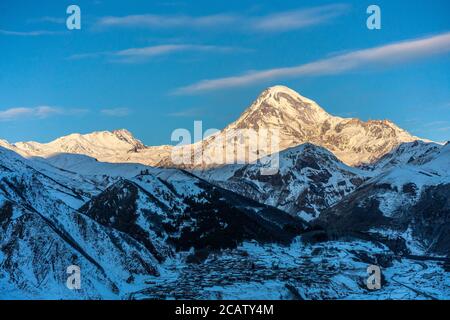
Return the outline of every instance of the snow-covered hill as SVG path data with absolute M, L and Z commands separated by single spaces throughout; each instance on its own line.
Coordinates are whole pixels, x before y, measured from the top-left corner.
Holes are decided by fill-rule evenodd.
M 109 157 L 121 156 L 127 153 L 136 151 L 145 147 L 141 142 L 133 137 L 131 133 L 126 130 L 118 130 L 110 132 L 106 131 L 82 135 L 80 134 L 73 134 L 59 138 L 47 144 L 43 144 L 35 142 L 19 142 L 13 145 L 25 155 L 39 155 L 46 156 L 58 153 L 70 153 L 87 155 L 95 158 L 96 156 Z
M 144 283 L 141 277 L 154 278 L 160 274 L 163 261 L 174 256 L 177 250 L 188 250 L 195 248 L 205 250 L 215 250 L 235 247 L 246 240 L 256 240 L 262 243 L 278 242 L 286 245 L 306 227 L 305 222 L 277 209 L 267 206 L 212 185 L 186 172 L 174 169 L 144 169 L 133 178 L 111 177 L 109 186 L 97 185 L 97 176 L 79 175 L 44 164 L 41 159 L 28 160 L 7 149 L 0 148 L 0 288 L 0 299 L 19 298 L 91 299 L 96 298 L 124 298 L 130 291 L 139 289 Z M 72 265 L 78 265 L 83 272 L 83 286 L 81 291 L 71 291 L 66 287 L 67 267 Z M 100 188 L 96 193 L 80 192 L 85 187 L 91 190 L 95 187 Z M 77 178 L 79 183 L 78 188 L 66 187 L 63 183 L 75 184 Z M 111 164 L 104 164 L 104 174 L 110 169 Z M 38 167 L 49 172 L 51 176 L 38 171 Z
M 320 216 L 318 222 L 326 227 L 333 233 L 339 233 L 351 231 L 369 231 L 378 236 L 395 238 L 405 243 L 405 247 L 412 253 L 427 254 L 439 253 L 445 255 L 449 255 L 450 241 L 449 235 L 450 217 L 450 151 L 450 143 L 443 146 L 406 144 L 394 151 L 379 162 L 386 170 L 380 172 L 332 207 L 323 211 Z M 422 151 L 417 153 L 417 147 Z M 409 158 L 410 154 L 417 155 Z
M 66 186 L 33 168 L 31 162 L 8 150 L 0 148 L 0 288 L 0 299 L 22 298 L 33 299 L 39 298 L 70 299 L 93 298 L 120 298 L 123 288 L 128 286 L 127 279 L 133 276 L 144 275 L 157 275 L 156 258 L 141 245 L 125 234 L 102 226 L 74 209 L 88 200 L 88 196 Z M 83 271 L 83 289 L 74 293 L 66 288 L 67 268 L 72 265 L 78 265 Z
M 390 152 L 386 154 L 375 162 L 363 167 L 363 169 L 379 172 L 398 166 L 405 164 L 414 164 L 419 165 L 428 161 L 441 150 L 442 145 L 431 142 L 426 142 L 418 140 L 410 143 L 404 143 L 395 148 Z
M 268 167 L 268 163 L 259 162 L 243 165 L 231 165 L 202 171 L 197 173 L 210 181 L 223 187 L 251 198 L 259 202 L 271 205 L 309 221 L 317 217 L 323 209 L 327 208 L 355 189 L 370 177 L 372 173 L 347 166 L 326 149 L 310 144 L 305 144 L 279 152 L 279 169 L 277 173 L 272 175 L 263 175 L 261 169 Z

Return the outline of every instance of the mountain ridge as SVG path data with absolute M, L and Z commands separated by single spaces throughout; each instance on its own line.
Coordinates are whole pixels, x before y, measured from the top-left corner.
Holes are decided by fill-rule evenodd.
M 285 86 L 278 85 L 266 89 L 257 98 L 240 116 L 237 120 L 231 123 L 218 133 L 206 138 L 200 142 L 185 147 L 194 159 L 198 155 L 202 159 L 201 163 L 188 163 L 180 166 L 187 169 L 202 167 L 206 168 L 217 165 L 230 163 L 229 159 L 219 158 L 212 164 L 208 162 L 208 157 L 221 152 L 233 155 L 231 162 L 241 161 L 251 162 L 257 158 L 305 143 L 310 143 L 324 147 L 336 155 L 341 161 L 351 166 L 369 164 L 377 160 L 402 143 L 420 140 L 427 141 L 411 135 L 388 120 L 373 120 L 365 121 L 355 118 L 341 118 L 328 113 L 314 101 Z M 110 131 L 101 131 L 85 134 L 73 134 L 61 137 L 48 143 L 22 142 L 10 144 L 6 141 L 0 141 L 0 145 L 13 150 L 26 157 L 47 157 L 59 153 L 71 153 L 88 155 L 100 161 L 141 163 L 145 165 L 169 167 L 178 167 L 172 156 L 180 156 L 180 150 L 176 147 L 168 145 L 156 146 L 146 146 L 126 129 Z M 243 131 L 252 129 L 259 135 L 263 129 L 271 133 L 276 133 L 279 139 L 279 144 L 269 150 L 267 146 L 259 147 L 255 155 L 247 154 L 242 158 L 234 148 L 241 148 L 246 151 L 256 142 Z

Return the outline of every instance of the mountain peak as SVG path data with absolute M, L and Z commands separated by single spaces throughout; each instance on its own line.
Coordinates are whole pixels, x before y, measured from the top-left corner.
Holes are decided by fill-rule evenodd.
M 243 129 L 251 129 L 256 131 L 265 130 L 272 132 L 277 132 L 279 141 L 279 151 L 304 143 L 310 143 L 324 147 L 332 152 L 347 165 L 358 165 L 372 162 L 390 151 L 401 143 L 420 139 L 411 135 L 388 120 L 370 120 L 366 122 L 355 118 L 342 118 L 329 114 L 314 101 L 305 97 L 285 86 L 277 85 L 264 90 L 246 111 L 241 115 L 239 119 L 224 129 L 223 136 L 234 135 L 226 132 Z
M 261 93 L 260 97 L 264 98 L 268 98 L 272 97 L 278 100 L 280 98 L 280 94 L 282 97 L 283 95 L 292 97 L 292 98 L 301 100 L 307 103 L 315 103 L 314 101 L 303 96 L 296 91 L 286 86 L 282 85 L 276 85 L 267 88 Z
M 115 129 L 117 130 L 113 130 L 111 133 L 118 136 L 128 136 L 133 137 L 132 133 L 126 129 Z
M 63 153 L 82 154 L 97 158 L 101 156 L 104 158 L 114 157 L 118 154 L 122 154 L 130 152 L 136 152 L 137 150 L 144 149 L 145 145 L 139 140 L 135 138 L 128 130 L 122 129 L 111 131 L 98 131 L 86 134 L 76 133 L 61 137 L 48 143 L 28 142 L 19 142 L 14 144 L 13 147 L 21 151 L 21 154 L 27 156 L 41 156 L 45 157 L 59 153 Z
M 141 149 L 145 148 L 145 145 L 139 140 L 135 138 L 131 132 L 126 129 L 116 129 L 118 130 L 113 130 L 111 133 L 121 140 L 129 143 L 134 146 L 135 146 L 136 149 Z
M 277 85 L 265 89 L 252 104 L 231 127 L 242 129 L 252 129 L 284 127 L 293 123 L 306 122 L 310 124 L 314 124 L 321 123 L 332 116 L 319 106 L 316 102 L 301 95 L 297 92 L 285 86 Z
M 230 150 L 236 146 L 236 136 L 244 137 L 239 141 L 246 149 L 251 144 L 258 144 L 254 136 L 245 137 L 249 129 L 264 134 L 270 133 L 277 134 L 278 146 L 269 152 L 280 151 L 305 143 L 309 143 L 326 148 L 347 165 L 358 165 L 370 163 L 378 159 L 402 143 L 414 141 L 420 139 L 411 135 L 388 120 L 370 120 L 365 122 L 355 118 L 342 118 L 329 114 L 316 103 L 285 86 L 277 85 L 265 89 L 242 115 L 238 120 L 229 125 L 218 134 L 209 137 L 201 144 L 201 151 L 215 153 L 214 148 L 225 148 L 224 143 L 230 146 Z M 84 154 L 102 161 L 111 162 L 133 162 L 156 166 L 172 166 L 171 146 L 147 147 L 126 129 L 120 129 L 112 131 L 101 131 L 83 135 L 75 134 L 63 137 L 46 144 L 32 142 L 24 143 L 17 143 L 11 146 L 4 142 L 0 142 L 8 148 L 16 150 L 27 156 L 47 156 L 59 153 Z M 212 143 L 216 138 L 218 143 Z M 240 128 L 244 130 L 239 133 Z

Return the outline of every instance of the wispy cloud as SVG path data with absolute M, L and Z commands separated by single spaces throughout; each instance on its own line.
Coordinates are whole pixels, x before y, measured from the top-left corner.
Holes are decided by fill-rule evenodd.
M 1 35 L 16 36 L 25 36 L 23 37 L 31 36 L 29 37 L 48 35 L 52 35 L 59 34 L 59 32 L 48 31 L 46 30 L 26 31 L 16 31 L 6 30 L 0 29 L 0 33 Z
M 444 121 L 438 120 L 440 121 L 434 121 L 426 123 L 423 123 L 422 126 L 428 128 L 433 128 L 433 129 L 437 127 L 448 125 L 450 125 L 450 121 Z
M 113 55 L 113 52 L 104 51 L 102 52 L 96 52 L 88 53 L 74 54 L 68 57 L 67 59 L 70 60 L 76 60 L 87 59 L 98 58 L 104 56 Z
M 179 88 L 174 91 L 175 94 L 191 94 L 206 91 L 248 85 L 259 82 L 289 77 L 312 76 L 339 74 L 362 67 L 399 64 L 409 61 L 428 57 L 433 55 L 442 54 L 450 52 L 450 32 L 429 37 L 399 42 L 387 45 L 361 50 L 354 51 L 342 54 L 332 57 L 297 66 L 271 69 L 254 72 L 249 72 L 241 75 L 200 81 L 191 85 Z
M 104 115 L 112 117 L 123 117 L 128 116 L 131 112 L 131 110 L 127 108 L 113 108 L 109 109 L 102 109 L 101 112 Z
M 349 10 L 350 6 L 345 4 L 332 4 L 328 5 L 299 9 L 260 16 L 248 16 L 236 14 L 225 13 L 213 15 L 199 16 L 177 15 L 158 15 L 150 14 L 121 16 L 123 17 L 113 16 L 103 17 L 98 20 L 96 24 L 96 28 L 127 27 L 134 27 L 159 29 L 180 28 L 222 28 L 224 27 L 249 31 L 286 31 L 324 23 L 344 14 Z
M 19 118 L 32 117 L 41 118 L 39 119 L 45 118 L 51 115 L 59 113 L 60 109 L 48 106 L 40 106 L 33 108 L 26 108 L 22 107 L 18 108 L 12 108 L 5 110 L 0 111 L 0 120 L 6 121 L 10 120 L 14 120 Z
M 421 124 L 419 124 L 415 126 L 419 126 L 421 131 L 427 132 L 431 132 L 438 131 L 443 132 L 450 131 L 450 121 L 446 120 L 436 120 L 438 121 L 433 121 L 425 123 L 419 122 Z
M 305 9 L 282 12 L 262 17 L 251 19 L 250 24 L 253 29 L 264 31 L 284 31 L 303 28 L 305 27 L 322 24 L 344 14 L 349 11 L 350 6 L 346 4 L 333 4 L 331 5 L 327 5 Z
M 0 121 L 9 121 L 32 118 L 41 119 L 47 118 L 54 115 L 75 115 L 82 114 L 88 112 L 86 109 L 65 109 L 56 107 L 48 106 L 39 106 L 35 107 L 22 107 L 12 108 L 4 110 L 0 110 Z
M 45 16 L 38 18 L 30 19 L 29 22 L 34 23 L 50 23 L 59 24 L 63 24 L 66 22 L 66 18 L 62 17 Z
M 224 53 L 238 51 L 244 49 L 222 46 L 203 45 L 185 44 L 165 44 L 163 45 L 159 45 L 136 48 L 131 48 L 118 51 L 78 54 L 70 56 L 69 59 L 73 60 L 78 59 L 95 58 L 102 57 L 107 57 L 110 61 L 114 62 L 133 63 L 146 61 L 152 57 L 167 55 L 179 52 L 215 52 Z
M 133 48 L 119 51 L 114 53 L 114 55 L 118 60 L 120 62 L 138 62 L 152 57 L 170 54 L 178 52 L 220 52 L 222 53 L 231 52 L 235 50 L 234 48 L 221 46 L 201 45 L 185 44 L 170 44 L 166 45 L 162 45 L 152 46 L 141 48 Z

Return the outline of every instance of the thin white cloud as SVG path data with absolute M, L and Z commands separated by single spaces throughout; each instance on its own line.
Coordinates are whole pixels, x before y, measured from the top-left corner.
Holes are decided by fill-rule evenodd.
M 72 60 L 79 59 L 105 57 L 109 58 L 111 62 L 120 62 L 129 63 L 142 62 L 154 57 L 159 56 L 167 55 L 179 52 L 214 52 L 225 53 L 243 50 L 244 49 L 222 46 L 203 45 L 185 44 L 166 44 L 164 45 L 159 45 L 136 48 L 131 48 L 117 51 L 107 52 L 102 52 L 79 54 L 73 55 L 68 58 Z
M 422 127 L 429 128 L 435 128 L 439 126 L 450 124 L 450 121 L 444 121 L 438 120 L 440 121 L 434 121 L 422 124 Z
M 167 116 L 172 117 L 195 117 L 204 114 L 204 110 L 202 113 L 202 110 L 198 108 L 190 108 L 192 109 L 188 109 L 176 112 L 168 113 Z
M 448 127 L 442 127 L 435 129 L 438 131 L 444 132 L 449 131 L 450 131 L 450 126 L 446 126 Z
M 30 21 L 28 22 L 35 23 L 48 23 L 59 24 L 63 24 L 66 22 L 66 18 L 64 17 L 45 16 L 42 17 L 28 20 Z
M 180 52 L 218 52 L 222 53 L 231 52 L 239 49 L 235 49 L 230 47 L 218 46 L 204 45 L 182 44 L 169 44 L 167 45 L 162 45 L 152 46 L 141 48 L 133 48 L 119 51 L 114 53 L 114 57 L 115 56 L 119 62 L 138 62 L 152 57 L 170 54 Z
M 175 90 L 174 94 L 191 94 L 206 91 L 248 85 L 255 83 L 289 77 L 312 76 L 339 74 L 352 70 L 363 67 L 399 64 L 413 60 L 425 58 L 435 55 L 449 53 L 450 51 L 450 32 L 449 32 L 425 38 L 409 40 L 363 50 L 359 50 L 312 62 L 292 67 L 278 68 L 246 73 L 241 75 L 200 81 L 191 85 L 179 88 Z
M 128 116 L 131 112 L 131 110 L 127 108 L 113 108 L 111 109 L 105 109 L 101 110 L 101 113 L 104 115 L 112 117 L 123 117 Z
M 0 110 L 0 120 L 5 121 L 25 118 L 28 117 L 35 117 L 40 119 L 45 118 L 51 115 L 60 113 L 60 109 L 48 106 L 38 106 L 40 107 L 30 108 L 21 107 L 17 108 L 12 108 L 5 110 Z
M 325 23 L 348 12 L 350 6 L 346 4 L 331 4 L 329 5 L 298 9 L 266 15 L 258 16 L 249 16 L 234 14 L 221 14 L 201 16 L 175 15 L 161 15 L 147 14 L 143 15 L 113 16 L 104 17 L 99 19 L 96 24 L 96 28 L 125 27 L 139 27 L 159 29 L 182 28 L 225 28 L 239 29 L 243 31 L 276 31 L 278 32 L 292 30 Z
M 30 31 L 16 31 L 6 30 L 0 29 L 0 34 L 4 35 L 13 36 L 22 36 L 26 37 L 29 36 L 34 37 L 34 36 L 53 35 L 58 34 L 58 32 L 48 31 L 44 30 Z
M 0 121 L 9 121 L 27 119 L 33 118 L 38 119 L 44 119 L 54 115 L 77 115 L 89 112 L 85 109 L 65 109 L 49 106 L 39 106 L 37 107 L 22 107 L 12 108 L 4 110 L 0 110 Z
M 113 53 L 111 52 L 104 51 L 105 52 L 82 53 L 80 54 L 74 54 L 68 57 L 67 59 L 70 60 L 78 60 L 85 59 L 98 58 L 104 56 L 110 55 Z

